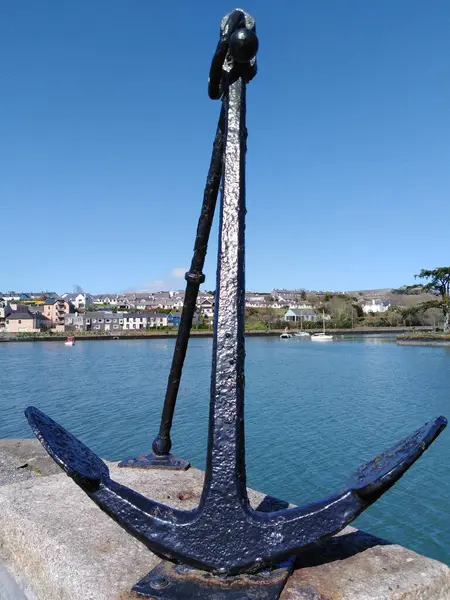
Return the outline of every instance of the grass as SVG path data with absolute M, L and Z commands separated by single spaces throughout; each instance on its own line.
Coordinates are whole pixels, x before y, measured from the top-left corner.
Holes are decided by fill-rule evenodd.
M 397 339 L 404 340 L 450 340 L 450 332 L 432 332 L 416 331 L 412 331 L 407 333 L 399 335 Z

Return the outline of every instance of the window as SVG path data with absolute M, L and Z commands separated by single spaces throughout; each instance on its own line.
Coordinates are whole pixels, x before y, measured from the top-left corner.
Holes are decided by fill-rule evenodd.
M 23 322 L 20 320 L 18 320 L 18 323 L 20 324 Z
M 98 323 L 103 323 L 103 319 L 98 319 Z
M 100 325 L 96 325 L 95 324 L 94 329 L 99 330 L 100 329 Z
M 98 321 L 96 319 L 92 319 L 92 323 L 96 323 Z
M 119 329 L 119 325 L 113 325 L 113 329 Z

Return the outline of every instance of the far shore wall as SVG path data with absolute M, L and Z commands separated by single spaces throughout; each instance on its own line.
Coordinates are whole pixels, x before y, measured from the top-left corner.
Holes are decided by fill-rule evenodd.
M 99 341 L 129 339 L 165 339 L 177 337 L 177 331 L 159 331 L 127 332 L 123 331 L 113 332 L 107 334 L 101 333 L 67 332 L 53 335 L 43 334 L 37 334 L 30 336 L 13 335 L 9 334 L 5 335 L 0 335 L 0 342 L 24 342 L 43 341 L 47 342 L 58 341 L 64 341 L 68 335 L 73 335 L 78 340 L 90 340 Z M 398 327 L 373 327 L 369 328 L 341 329 L 327 329 L 327 332 L 331 333 L 337 336 L 354 336 L 388 334 L 397 335 L 410 332 L 410 329 Z M 278 337 L 285 329 L 278 329 L 269 331 L 249 331 L 245 332 L 245 337 Z M 204 337 L 208 338 L 213 336 L 213 330 L 191 330 L 191 337 Z M 416 327 L 415 331 L 431 331 L 432 327 Z M 323 331 L 321 328 L 307 330 L 312 333 Z M 291 331 L 295 332 L 297 328 L 292 328 Z

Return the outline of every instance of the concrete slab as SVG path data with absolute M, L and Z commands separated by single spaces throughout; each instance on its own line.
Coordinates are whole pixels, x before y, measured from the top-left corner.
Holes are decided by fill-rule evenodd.
M 39 476 L 61 473 L 61 470 L 49 456 L 40 443 L 34 438 L 32 439 L 0 439 L 0 486 L 27 480 L 34 479 Z
M 64 474 L 36 476 L 0 487 L 0 547 L 10 573 L 25 578 L 38 600 L 114 600 L 131 598 L 129 591 L 134 584 L 158 563 L 159 559 L 125 532 L 108 517 Z M 343 533 L 302 556 L 282 595 L 281 600 L 450 600 L 450 569 L 445 565 L 351 528 L 347 528 Z M 112 478 L 158 501 L 185 509 L 196 507 L 202 490 L 203 472 L 192 468 L 185 472 L 126 470 L 110 465 Z M 251 492 L 252 505 L 257 504 L 263 498 L 263 494 Z

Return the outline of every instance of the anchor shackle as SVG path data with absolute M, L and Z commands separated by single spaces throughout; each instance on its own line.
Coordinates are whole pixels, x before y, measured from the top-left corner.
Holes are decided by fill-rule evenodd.
M 259 44 L 256 34 L 256 27 L 254 18 L 243 10 L 236 9 L 225 16 L 222 20 L 220 30 L 220 38 L 214 55 L 211 64 L 208 83 L 208 94 L 210 98 L 216 100 L 221 98 L 223 94 L 222 80 L 224 73 L 234 67 L 238 68 L 240 76 L 248 83 L 257 73 L 256 56 Z

